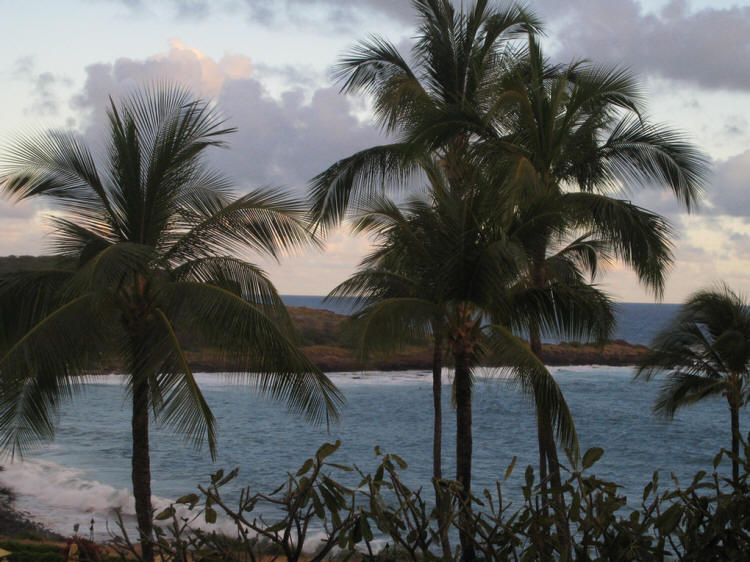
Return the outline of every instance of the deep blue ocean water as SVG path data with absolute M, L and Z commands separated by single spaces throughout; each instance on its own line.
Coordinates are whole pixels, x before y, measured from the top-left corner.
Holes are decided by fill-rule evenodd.
M 384 451 L 398 453 L 410 464 L 403 477 L 410 486 L 429 485 L 431 469 L 431 376 L 428 372 L 344 373 L 331 375 L 349 401 L 340 423 L 327 432 L 325 427 L 314 428 L 286 412 L 281 405 L 267 402 L 235 378 L 218 375 L 198 375 L 199 383 L 218 420 L 218 461 L 211 463 L 207 450 L 195 451 L 165 428 L 155 427 L 152 439 L 153 490 L 157 506 L 193 491 L 217 469 L 241 467 L 237 484 L 250 485 L 257 491 L 270 491 L 282 482 L 287 471 L 293 471 L 324 442 L 341 439 L 344 444 L 332 460 L 370 471 L 378 464 L 372 448 L 379 444 Z M 711 472 L 711 460 L 722 446 L 729 447 L 729 415 L 725 403 L 718 397 L 684 410 L 672 421 L 661 420 L 650 413 L 659 383 L 633 382 L 631 367 L 553 367 L 552 372 L 563 390 L 574 415 L 582 448 L 601 446 L 607 452 L 594 469 L 601 477 L 618 481 L 631 500 L 635 502 L 655 469 L 660 471 L 664 483 L 672 472 L 684 480 L 701 469 Z M 0 471 L 0 485 L 10 485 L 18 494 L 18 506 L 62 533 L 71 533 L 75 521 L 85 530 L 93 516 L 97 535 L 106 538 L 106 520 L 112 526 L 112 509 L 119 506 L 131 520 L 129 408 L 120 376 L 111 375 L 84 387 L 84 391 L 61 410 L 56 440 Z M 514 474 L 504 489 L 504 497 L 517 500 L 525 466 L 536 462 L 535 420 L 530 404 L 506 379 L 479 379 L 474 396 L 474 489 L 492 486 L 503 474 L 513 456 L 519 456 Z M 446 376 L 444 391 L 444 468 L 446 477 L 455 472 L 455 415 L 450 409 L 450 382 Z M 743 432 L 749 427 L 743 419 Z
M 630 343 L 648 345 L 657 332 L 667 326 L 679 309 L 679 304 L 655 303 L 617 303 L 616 308 L 617 327 L 612 339 L 617 340 L 624 340 Z M 326 309 L 341 314 L 351 314 L 352 310 L 351 301 L 343 300 L 326 301 L 324 297 L 318 296 L 309 296 L 287 295 L 282 297 L 287 306 L 302 306 L 315 309 Z M 545 343 L 557 343 L 556 339 L 546 338 Z

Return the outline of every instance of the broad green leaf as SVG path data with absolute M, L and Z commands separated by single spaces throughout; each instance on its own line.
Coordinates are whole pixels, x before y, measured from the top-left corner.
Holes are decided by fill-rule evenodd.
M 159 513 L 155 518 L 156 520 L 161 521 L 169 519 L 173 517 L 175 513 L 174 507 L 170 506 Z
M 605 451 L 599 447 L 594 447 L 587 450 L 583 457 L 582 462 L 582 466 L 585 471 L 587 469 L 594 465 L 603 455 Z
M 353 472 L 354 470 L 353 468 L 348 466 L 335 463 L 326 462 L 325 465 L 328 466 L 347 472 Z
M 228 474 L 222 478 L 216 483 L 216 487 L 220 487 L 224 485 L 235 478 L 236 478 L 239 472 L 239 467 L 237 467 L 234 469 Z
M 653 488 L 653 482 L 649 482 L 644 488 L 642 498 L 644 502 L 648 496 L 651 492 Z
M 394 454 L 390 454 L 391 458 L 393 458 L 402 470 L 406 470 L 408 468 L 408 464 L 399 456 Z
M 341 441 L 337 440 L 335 444 L 326 443 L 321 446 L 316 453 L 316 457 L 320 460 L 324 459 L 332 454 L 340 447 Z
M 370 543 L 373 539 L 373 534 L 370 526 L 365 516 L 361 514 L 360 521 L 361 533 L 364 539 Z
M 517 460 L 517 456 L 514 456 L 511 461 L 505 472 L 504 476 L 503 481 L 506 481 L 511 475 L 513 471 L 515 464 Z
M 313 466 L 314 462 L 315 461 L 311 458 L 305 461 L 300 469 L 297 471 L 296 476 L 300 476 L 304 474 L 310 470 Z
M 199 495 L 192 493 L 181 497 L 177 499 L 175 503 L 180 504 L 196 504 L 199 500 Z
M 663 535 L 668 535 L 676 528 L 680 521 L 682 516 L 682 507 L 678 504 L 673 504 L 655 520 L 655 525 Z
M 718 454 L 714 456 L 713 463 L 714 470 L 715 469 L 717 469 L 719 465 L 724 454 L 724 450 L 722 449 Z

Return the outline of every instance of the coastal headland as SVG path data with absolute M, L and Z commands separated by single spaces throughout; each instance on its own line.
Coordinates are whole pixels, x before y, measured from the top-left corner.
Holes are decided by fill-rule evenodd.
M 350 325 L 350 317 L 327 310 L 322 310 L 305 307 L 288 307 L 302 351 L 322 370 L 327 372 L 369 370 L 390 371 L 422 369 L 430 369 L 432 364 L 432 350 L 425 342 L 406 342 L 401 349 L 385 354 L 374 354 L 363 360 L 359 355 L 355 329 Z M 543 345 L 542 356 L 545 364 L 553 366 L 564 365 L 586 365 L 593 364 L 619 366 L 635 364 L 648 350 L 647 346 L 631 344 L 622 340 L 618 340 L 601 345 L 570 342 Z M 195 371 L 208 372 L 223 372 L 231 370 L 231 366 L 206 350 L 189 352 L 188 357 Z M 496 366 L 490 356 L 486 361 L 489 366 Z

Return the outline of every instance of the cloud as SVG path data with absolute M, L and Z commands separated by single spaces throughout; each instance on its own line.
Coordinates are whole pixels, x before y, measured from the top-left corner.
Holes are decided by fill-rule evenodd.
M 228 138 L 231 149 L 214 151 L 210 156 L 217 168 L 233 179 L 242 191 L 268 185 L 286 186 L 300 196 L 305 196 L 308 180 L 337 160 L 355 151 L 384 141 L 371 124 L 361 122 L 354 115 L 355 103 L 331 87 L 315 88 L 291 87 L 277 96 L 271 96 L 255 73 L 252 60 L 241 55 L 228 55 L 217 61 L 177 41 L 173 41 L 168 52 L 145 60 L 120 59 L 110 64 L 98 64 L 88 67 L 85 86 L 75 99 L 76 107 L 86 115 L 85 134 L 89 139 L 98 139 L 105 128 L 104 113 L 109 93 L 117 95 L 154 80 L 170 80 L 188 84 L 196 93 L 213 98 L 218 108 L 227 118 L 227 123 L 239 130 Z M 351 273 L 368 246 L 368 241 L 352 238 L 339 232 L 332 236 L 325 253 L 310 251 L 284 259 L 282 266 L 267 258 L 258 263 L 269 272 L 280 291 L 301 294 L 324 294 Z M 291 81 L 291 69 L 277 69 Z M 273 73 L 266 67 L 264 74 Z
M 203 19 L 217 12 L 227 12 L 244 14 L 247 19 L 255 23 L 270 26 L 285 22 L 305 26 L 317 25 L 323 23 L 336 27 L 340 27 L 367 22 L 370 17 L 379 15 L 403 23 L 412 23 L 414 12 L 409 1 L 401 0 L 318 0 L 278 0 L 272 3 L 267 0 L 172 0 L 167 3 L 173 17 L 180 19 Z M 153 7 L 144 0 L 117 0 L 132 12 L 143 14 L 149 13 Z
M 569 0 L 563 3 L 556 0 L 539 0 L 532 8 L 544 21 L 558 58 L 565 60 L 572 58 L 591 58 L 598 62 L 625 64 L 637 71 L 674 80 L 684 81 L 710 89 L 723 88 L 750 91 L 750 7 L 741 5 L 724 8 L 707 7 L 693 11 L 686 0 L 671 0 L 657 13 L 646 11 L 638 0 Z M 253 23 L 269 26 L 290 22 L 299 26 L 308 27 L 326 24 L 343 30 L 355 25 L 373 26 L 372 17 L 403 26 L 415 24 L 415 12 L 410 2 L 398 0 L 280 0 L 270 5 L 266 0 L 217 1 L 199 0 L 172 0 L 168 3 L 175 17 L 201 19 L 217 12 L 243 13 Z M 147 4 L 141 0 L 119 0 L 132 9 L 145 11 Z
M 715 167 L 714 176 L 710 187 L 707 191 L 707 198 L 712 206 L 705 211 L 711 214 L 750 218 L 750 149 L 731 158 L 717 163 Z
M 13 65 L 12 78 L 28 83 L 29 87 L 29 103 L 24 110 L 25 113 L 37 116 L 50 116 L 59 114 L 60 104 L 60 87 L 67 88 L 72 85 L 72 81 L 66 76 L 46 71 L 41 73 L 36 70 L 36 63 L 33 56 L 24 56 L 17 59 Z
M 672 0 L 658 13 L 646 13 L 636 0 L 599 0 L 595 2 L 576 0 L 562 2 L 543 0 L 540 4 L 539 13 L 549 25 L 554 41 L 559 47 L 556 58 L 566 59 L 585 57 L 600 62 L 624 64 L 640 72 L 687 82 L 711 89 L 724 88 L 739 90 L 750 90 L 750 6 L 736 6 L 722 9 L 708 8 L 692 11 L 685 0 Z
M 255 78 L 252 60 L 244 55 L 227 55 L 217 61 L 178 41 L 172 41 L 168 52 L 145 60 L 119 59 L 112 63 L 102 63 L 88 66 L 86 84 L 74 100 L 74 106 L 85 115 L 82 127 L 89 138 L 96 139 L 106 128 L 105 114 L 109 95 L 116 97 L 141 85 L 165 80 L 185 84 L 198 94 L 212 98 L 229 123 L 239 131 L 229 138 L 230 150 L 216 151 L 211 155 L 217 167 L 236 180 L 243 189 L 265 185 L 281 185 L 295 188 L 298 194 L 303 194 L 308 180 L 337 160 L 365 147 L 382 142 L 382 138 L 372 125 L 360 122 L 353 114 L 354 103 L 331 87 L 313 89 L 289 88 L 278 97 L 271 96 L 259 79 Z
M 45 219 L 46 211 L 42 201 L 26 201 L 19 204 L 15 204 L 7 200 L 0 200 L 0 251 L 1 255 L 12 254 L 20 255 L 25 254 L 38 254 L 45 246 L 47 230 Z

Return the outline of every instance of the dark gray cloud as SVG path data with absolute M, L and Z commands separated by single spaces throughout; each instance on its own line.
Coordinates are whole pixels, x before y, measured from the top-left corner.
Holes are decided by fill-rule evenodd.
M 750 90 L 750 7 L 741 5 L 720 9 L 716 8 L 690 9 L 687 0 L 672 0 L 658 13 L 646 12 L 638 0 L 539 0 L 530 6 L 545 22 L 557 59 L 589 58 L 599 62 L 624 64 L 639 72 L 711 88 Z M 342 31 L 355 26 L 373 26 L 372 32 L 380 32 L 372 18 L 377 16 L 377 24 L 382 26 L 383 18 L 399 25 L 413 25 L 416 21 L 411 2 L 400 0 L 282 0 L 270 3 L 266 0 L 170 0 L 167 4 L 176 18 L 206 18 L 213 13 L 230 11 L 257 23 L 272 26 L 290 22 L 305 26 L 326 24 Z M 146 12 L 152 8 L 143 0 L 118 0 L 133 10 Z
M 705 211 L 711 214 L 726 215 L 750 218 L 750 149 L 740 154 L 721 162 L 717 163 L 710 189 L 707 195 L 708 199 L 713 206 Z
M 750 7 L 739 6 L 723 9 L 708 8 L 692 11 L 685 0 L 673 0 L 658 14 L 644 12 L 639 2 L 632 0 L 569 0 L 565 2 L 542 0 L 539 4 L 539 13 L 550 26 L 554 40 L 560 47 L 556 55 L 562 59 L 585 57 L 603 62 L 625 64 L 640 72 L 699 85 L 706 88 L 750 90 Z
M 181 19 L 199 19 L 207 17 L 216 12 L 230 12 L 242 15 L 251 21 L 267 25 L 275 25 L 282 22 L 291 22 L 302 25 L 318 24 L 324 22 L 335 27 L 343 29 L 352 24 L 365 22 L 373 15 L 382 15 L 400 23 L 410 23 L 414 21 L 413 10 L 408 0 L 276 0 L 272 2 L 265 0 L 168 0 L 167 4 L 174 17 Z M 145 0 L 116 0 L 131 11 L 140 14 L 150 13 L 154 7 Z

